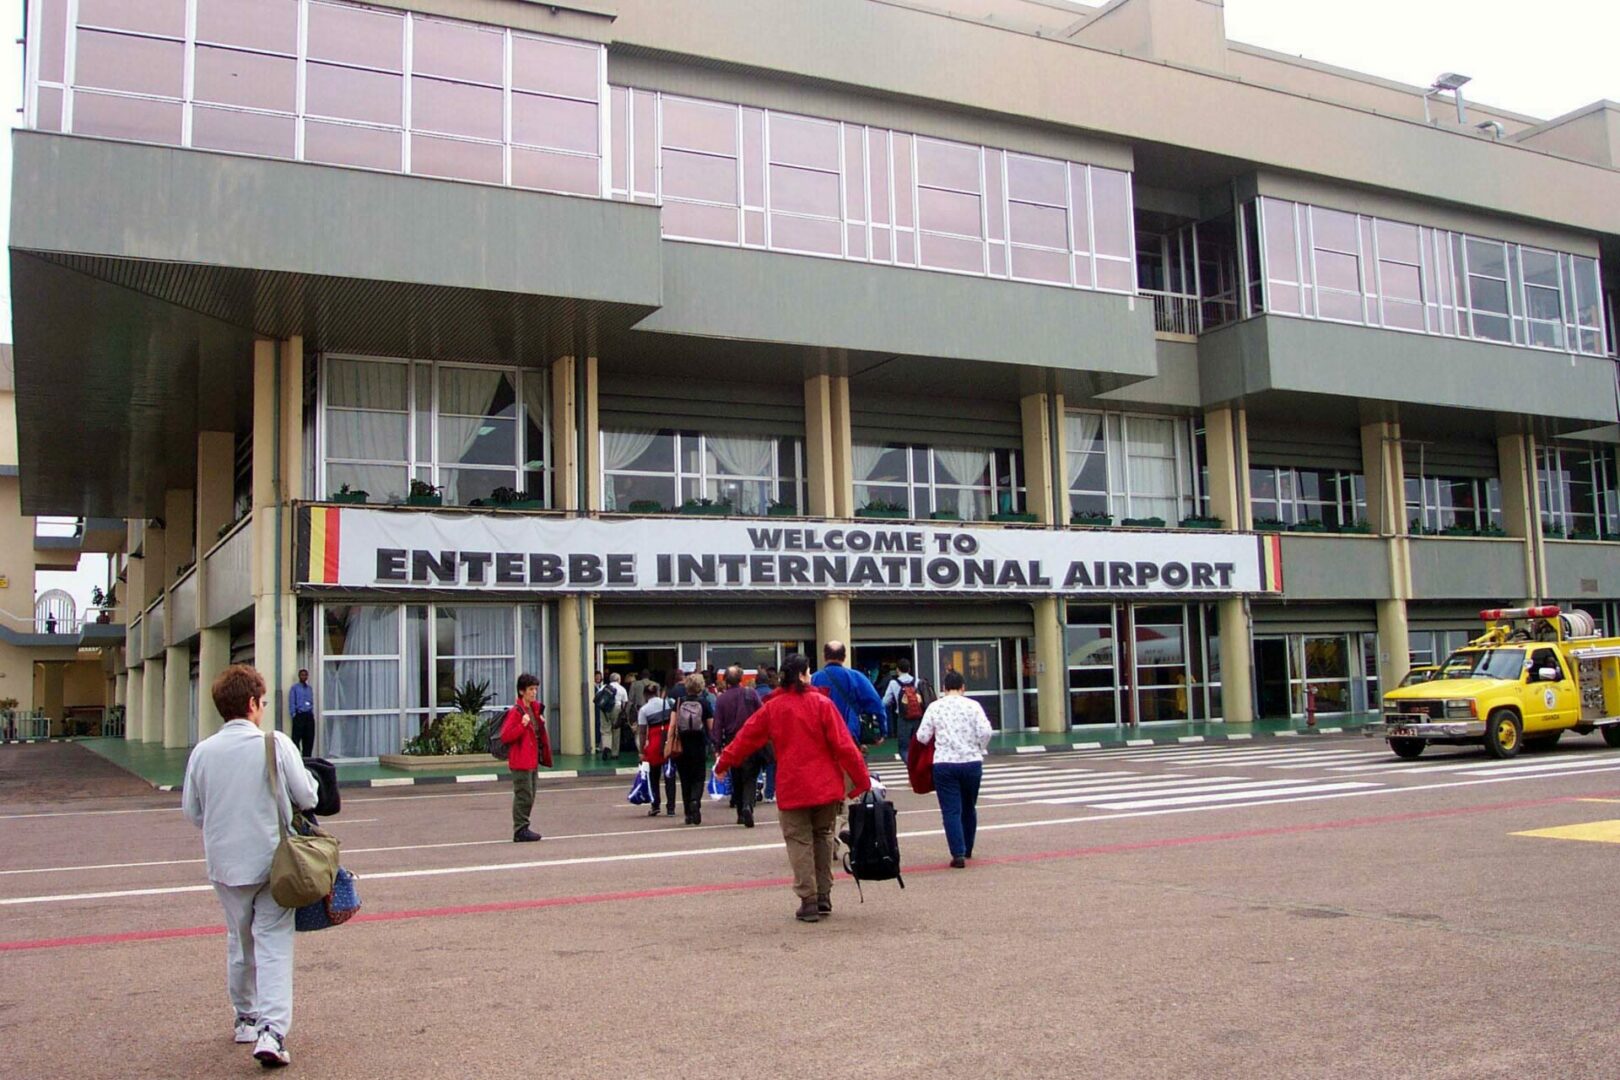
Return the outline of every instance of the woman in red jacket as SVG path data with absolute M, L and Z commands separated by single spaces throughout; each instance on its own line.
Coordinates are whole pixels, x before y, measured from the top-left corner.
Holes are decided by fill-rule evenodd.
M 827 696 L 815 691 L 810 684 L 809 661 L 804 655 L 792 654 L 783 662 L 780 688 L 747 721 L 716 762 L 715 773 L 719 778 L 770 742 L 778 764 L 777 793 L 780 823 L 794 878 L 794 891 L 801 901 L 795 918 L 813 923 L 831 912 L 832 862 L 836 823 L 846 795 L 859 798 L 871 785 L 863 757 L 850 736 L 842 714 Z
M 541 835 L 530 829 L 530 817 L 535 797 L 537 771 L 539 766 L 551 767 L 553 759 L 542 706 L 538 702 L 538 678 L 525 672 L 517 679 L 517 700 L 504 716 L 500 739 L 508 746 L 508 761 L 512 774 L 514 791 L 512 813 L 514 842 L 529 842 L 541 840 Z

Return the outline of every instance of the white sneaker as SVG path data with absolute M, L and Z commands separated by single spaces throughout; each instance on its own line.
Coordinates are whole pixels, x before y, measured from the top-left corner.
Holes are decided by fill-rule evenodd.
M 258 1025 L 257 1021 L 249 1017 L 238 1015 L 235 1020 L 234 1035 L 234 1041 L 239 1044 L 255 1043 L 258 1035 Z
M 254 1056 L 265 1069 L 285 1066 L 290 1064 L 290 1055 L 285 1048 L 283 1037 L 266 1027 L 259 1034 L 255 1045 Z

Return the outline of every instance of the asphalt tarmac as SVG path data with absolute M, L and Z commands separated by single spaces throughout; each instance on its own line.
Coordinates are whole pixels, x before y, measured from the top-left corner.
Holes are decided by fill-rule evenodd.
M 933 797 L 910 794 L 895 763 L 880 765 L 900 811 L 906 885 L 837 883 L 829 921 L 797 924 L 773 806 L 760 807 L 757 829 L 738 828 L 723 803 L 707 803 L 701 828 L 626 804 L 628 781 L 543 783 L 535 813 L 541 844 L 511 844 L 506 784 L 345 792 L 343 814 L 328 820 L 360 882 L 365 912 L 349 926 L 297 937 L 293 1072 L 314 1077 L 1295 1077 L 1604 1077 L 1620 1075 L 1612 1000 L 1620 941 L 1612 928 L 1620 834 L 1620 755 L 1592 737 L 1500 764 L 1471 749 L 1433 752 L 1410 764 L 1363 738 L 1149 748 L 998 759 L 987 765 L 974 861 L 952 871 Z M 200 835 L 178 814 L 178 794 L 154 794 L 76 746 L 0 746 L 0 1077 L 246 1077 L 262 1070 L 231 1038 L 219 909 L 202 871 Z M 1572 825 L 1583 839 L 1520 834 Z

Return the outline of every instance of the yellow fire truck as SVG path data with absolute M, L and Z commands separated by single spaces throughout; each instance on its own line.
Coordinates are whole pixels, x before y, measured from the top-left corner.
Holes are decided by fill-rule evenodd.
M 1483 744 L 1490 756 L 1508 759 L 1523 750 L 1552 747 L 1566 730 L 1585 735 L 1600 729 L 1608 746 L 1620 748 L 1620 637 L 1598 637 L 1591 614 L 1577 610 L 1565 612 L 1554 606 L 1483 610 L 1486 632 L 1446 658 L 1433 679 L 1384 693 L 1382 722 L 1363 729 L 1368 736 L 1383 735 L 1398 758 L 1417 758 L 1428 744 Z

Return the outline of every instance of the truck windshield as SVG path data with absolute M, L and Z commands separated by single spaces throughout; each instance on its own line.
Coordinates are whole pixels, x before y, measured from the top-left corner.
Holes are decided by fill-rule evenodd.
M 1448 657 L 1443 667 L 1441 677 L 1447 679 L 1473 678 L 1515 680 L 1519 678 L 1523 670 L 1525 652 L 1521 649 L 1487 649 L 1479 650 L 1459 651 Z

